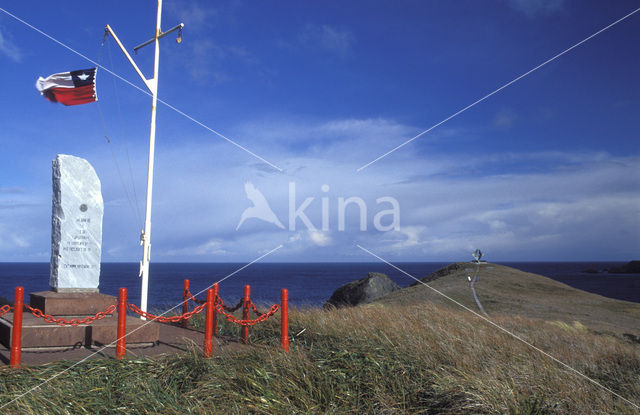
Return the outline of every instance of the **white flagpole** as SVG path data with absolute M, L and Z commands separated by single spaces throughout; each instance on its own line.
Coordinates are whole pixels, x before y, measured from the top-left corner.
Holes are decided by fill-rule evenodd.
M 155 48 L 154 65 L 154 76 L 151 81 L 152 85 L 152 104 L 148 164 L 147 189 L 146 200 L 145 223 L 144 230 L 141 236 L 141 242 L 143 246 L 141 273 L 142 282 L 141 289 L 141 311 L 147 311 L 149 269 L 151 245 L 150 241 L 151 235 L 151 215 L 152 199 L 153 177 L 156 127 L 157 94 L 158 84 L 159 54 L 159 37 L 161 33 L 161 24 L 162 0 L 158 0 L 156 31 L 154 37 Z
M 146 79 L 131 57 L 108 24 L 105 28 L 112 36 L 138 74 L 142 79 L 152 95 L 152 106 L 149 145 L 147 187 L 146 201 L 145 220 L 144 228 L 141 233 L 141 244 L 143 247 L 142 260 L 140 263 L 140 272 L 139 276 L 142 278 L 141 293 L 141 302 L 140 309 L 147 312 L 149 269 L 151 245 L 150 239 L 151 231 L 151 215 L 154 161 L 156 126 L 157 95 L 158 85 L 159 55 L 159 39 L 176 30 L 181 30 L 184 25 L 182 23 L 164 33 L 161 30 L 162 0 L 158 0 L 157 13 L 156 30 L 154 38 L 134 48 L 136 51 L 142 47 L 152 43 L 155 43 L 154 68 L 154 74 L 152 79 Z M 180 36 L 177 41 L 180 42 Z

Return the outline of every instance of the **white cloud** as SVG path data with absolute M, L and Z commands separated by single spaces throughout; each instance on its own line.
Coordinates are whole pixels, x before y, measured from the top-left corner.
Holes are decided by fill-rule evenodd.
M 547 151 L 535 153 L 435 153 L 424 156 L 410 151 L 390 157 L 378 166 L 357 174 L 353 170 L 362 164 L 353 160 L 353 155 L 384 146 L 393 137 L 413 130 L 409 127 L 386 120 L 350 120 L 298 124 L 287 122 L 273 123 L 266 128 L 264 123 L 249 123 L 241 129 L 257 143 L 266 143 L 260 154 L 285 167 L 285 174 L 272 174 L 253 167 L 254 161 L 238 166 L 238 160 L 226 160 L 215 169 L 205 162 L 208 154 L 214 154 L 217 150 L 203 148 L 197 155 L 182 153 L 170 158 L 203 171 L 184 170 L 180 163 L 172 173 L 178 174 L 170 186 L 179 203 L 171 209 L 184 206 L 190 192 L 197 194 L 192 213 L 184 212 L 185 221 L 178 219 L 169 224 L 172 234 L 195 226 L 189 224 L 195 220 L 212 234 L 233 235 L 233 242 L 223 237 L 225 250 L 262 248 L 277 239 L 285 244 L 281 254 L 291 259 L 313 258 L 313 246 L 329 246 L 338 259 L 348 256 L 355 240 L 399 258 L 440 260 L 446 255 L 454 259 L 480 248 L 502 258 L 545 258 L 544 254 L 567 259 L 588 251 L 604 259 L 611 258 L 619 250 L 640 248 L 638 237 L 624 229 L 637 229 L 638 215 L 633 208 L 640 203 L 635 195 L 639 182 L 635 169 L 638 158 L 615 157 L 602 152 L 586 153 Z M 337 198 L 356 196 L 366 200 L 368 231 L 360 233 L 357 208 L 347 212 L 346 231 L 331 234 L 281 231 L 258 226 L 230 234 L 245 206 L 243 182 L 251 179 L 268 199 L 275 213 L 282 218 L 288 217 L 288 182 L 296 181 L 297 207 L 308 197 L 314 198 L 305 212 L 317 229 L 321 224 L 321 197 L 328 197 L 330 230 L 337 226 Z M 393 196 L 399 201 L 401 210 L 400 232 L 383 233 L 373 230 L 372 219 L 377 211 L 375 199 L 382 196 Z M 521 165 L 546 165 L 548 170 L 521 171 Z M 499 174 L 482 174 L 486 167 L 505 166 Z M 215 189 L 209 192 L 183 185 L 186 176 L 201 189 Z M 294 144 L 304 139 L 308 141 L 302 149 Z M 320 189 L 324 183 L 331 187 L 326 194 Z M 286 140 L 293 135 L 297 141 Z
M 122 246 L 114 246 L 107 249 L 106 249 L 104 253 L 111 257 L 116 258 L 120 255 L 122 254 L 123 248 Z
M 184 23 L 188 31 L 197 32 L 212 27 L 218 15 L 217 10 L 211 7 L 204 7 L 196 2 L 195 1 L 185 2 L 170 1 L 166 3 L 166 11 L 177 17 L 180 22 Z
M 184 46 L 189 52 L 182 55 L 189 58 L 183 63 L 192 79 L 198 83 L 203 84 L 218 84 L 230 81 L 233 77 L 226 68 L 238 65 L 254 65 L 258 60 L 246 49 L 240 46 L 221 44 L 211 39 L 202 38 L 196 43 L 191 43 Z
M 329 245 L 333 242 L 331 238 L 327 233 L 319 231 L 309 231 L 309 235 L 311 239 L 316 245 L 324 247 Z
M 24 193 L 24 190 L 22 188 L 16 187 L 0 187 L 0 193 L 4 193 L 7 194 L 9 193 L 20 194 Z
M 297 232 L 289 237 L 288 239 L 288 243 L 292 243 L 297 242 L 302 240 L 302 236 L 301 232 Z
M 9 35 L 3 33 L 3 30 L 0 26 L 0 53 L 3 54 L 13 61 L 16 62 L 21 62 L 23 54 L 21 50 L 9 39 L 11 39 Z
M 516 120 L 517 116 L 513 110 L 507 109 L 503 109 L 498 111 L 494 117 L 493 124 L 494 126 L 502 128 L 508 128 L 512 126 Z
M 230 2 L 215 8 L 206 2 L 199 3 L 194 1 L 186 2 L 169 1 L 166 10 L 180 22 L 185 23 L 185 37 L 190 37 L 191 41 L 183 42 L 178 49 L 167 48 L 168 53 L 172 54 L 184 67 L 195 82 L 199 84 L 220 84 L 230 81 L 239 65 L 253 65 L 258 63 L 257 57 L 242 45 L 222 43 L 212 35 L 223 24 L 233 21 L 235 12 L 238 5 L 236 2 Z M 224 16 L 224 21 L 222 21 L 220 16 Z
M 153 241 L 154 260 L 206 260 L 245 261 L 283 244 L 270 261 L 367 260 L 355 246 L 356 242 L 393 260 L 466 260 L 475 248 L 485 250 L 490 260 L 627 259 L 640 249 L 640 233 L 638 156 L 619 157 L 604 153 L 546 151 L 522 153 L 442 152 L 434 148 L 430 153 L 404 150 L 357 174 L 355 169 L 396 141 L 415 131 L 414 127 L 383 119 L 344 119 L 298 122 L 283 120 L 249 122 L 235 129 L 253 151 L 285 168 L 283 173 L 261 168 L 252 158 L 223 142 L 207 138 L 176 142 L 156 153 L 156 173 L 154 186 Z M 121 185 L 107 154 L 88 155 L 100 175 L 106 200 L 103 250 L 119 260 L 136 260 L 139 254 L 139 229 L 127 204 L 109 202 L 121 197 Z M 46 251 L 50 241 L 50 189 L 46 186 L 39 205 L 28 208 L 15 208 L 33 201 L 29 194 L 0 193 L 0 207 L 11 213 L 0 216 L 2 235 L 21 235 L 33 251 Z M 329 232 L 309 232 L 299 219 L 295 231 L 284 230 L 260 221 L 247 221 L 238 231 L 234 230 L 247 204 L 244 183 L 249 180 L 264 194 L 275 214 L 287 225 L 289 213 L 289 182 L 296 182 L 296 207 L 309 197 L 313 199 L 305 213 L 318 230 L 322 228 L 323 197 L 327 199 Z M 377 197 L 394 196 L 400 204 L 400 231 L 379 233 L 372 224 L 376 212 L 389 207 L 376 205 Z M 346 231 L 338 231 L 338 198 L 360 197 L 366 204 L 367 231 L 360 231 L 359 210 L 354 204 L 346 210 Z M 0 243 L 1 258 L 15 258 L 21 251 L 16 243 L 4 238 Z M 528 170 L 521 168 L 528 165 L 547 167 Z M 139 188 L 143 187 L 144 174 L 141 170 Z M 326 183 L 331 188 L 325 193 L 321 187 Z M 144 165 L 144 159 L 133 163 Z
M 201 244 L 194 246 L 185 247 L 176 249 L 171 249 L 165 252 L 165 255 L 172 256 L 211 256 L 224 255 L 228 253 L 223 247 L 222 241 L 216 240 L 210 240 Z
M 402 251 L 408 248 L 412 248 L 426 244 L 426 233 L 429 227 L 421 225 L 410 225 L 401 227 L 398 231 L 389 232 L 391 238 L 388 242 L 389 247 L 397 251 Z
M 31 246 L 30 242 L 26 240 L 23 236 L 17 235 L 11 235 L 11 238 L 14 244 L 15 243 L 18 247 L 22 248 L 26 248 Z
M 27 248 L 31 246 L 30 242 L 27 235 L 23 234 L 19 234 L 15 229 L 11 229 L 8 224 L 4 224 L 0 223 L 0 253 L 3 251 L 10 251 L 15 249 L 22 250 L 23 248 Z
M 0 191 L 0 260 L 8 261 L 17 260 L 32 260 L 37 258 L 47 261 L 50 254 L 51 229 L 50 221 L 51 217 L 51 206 L 50 195 L 43 197 L 37 195 L 33 189 L 14 186 L 7 182 L 6 191 Z M 49 251 L 49 254 L 40 257 L 40 253 Z
M 330 25 L 321 25 L 307 24 L 303 29 L 299 37 L 301 45 L 310 45 L 319 47 L 339 56 L 344 57 L 350 53 L 355 40 L 351 32 L 339 29 Z

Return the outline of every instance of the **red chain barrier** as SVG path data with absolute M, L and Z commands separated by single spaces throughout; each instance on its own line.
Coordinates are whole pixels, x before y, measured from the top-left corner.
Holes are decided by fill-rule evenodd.
M 250 326 L 265 321 L 279 309 L 279 305 L 277 304 L 272 305 L 268 312 L 259 316 L 253 320 L 241 320 L 232 315 L 227 313 L 224 308 L 220 299 L 218 297 L 218 301 L 216 303 L 216 307 L 217 311 L 225 316 L 228 321 L 238 324 L 242 326 Z
M 235 306 L 231 307 L 228 306 L 223 303 L 222 304 L 223 308 L 228 312 L 234 312 L 242 307 L 243 303 L 243 299 L 240 299 L 240 300 Z M 219 300 L 222 302 L 222 299 Z
M 8 313 L 12 308 L 10 305 L 5 305 L 1 307 L 0 308 L 0 316 L 1 316 Z
M 197 307 L 193 310 L 184 314 L 177 316 L 164 317 L 162 316 L 156 316 L 147 312 L 143 311 L 139 308 L 133 304 L 129 303 L 127 305 L 129 309 L 135 313 L 139 314 L 141 316 L 151 320 L 160 322 L 165 323 L 171 322 L 172 323 L 177 322 L 188 319 L 201 312 L 206 307 L 206 303 L 201 305 Z
M 202 300 L 195 298 L 195 297 L 187 288 L 187 290 L 185 293 L 185 301 L 188 300 L 192 300 L 194 303 L 199 304 L 205 304 L 206 302 L 206 300 Z
M 249 306 L 252 310 L 258 317 L 263 315 L 265 313 L 261 313 L 256 307 L 254 303 L 250 300 L 248 304 Z
M 221 298 L 220 297 L 220 301 L 221 301 L 224 308 L 227 312 L 233 312 L 237 310 L 241 307 L 243 303 L 243 299 L 240 299 L 240 300 L 236 305 L 232 307 L 228 306 L 223 302 Z M 205 304 L 207 300 L 202 300 L 195 298 L 195 297 L 191 292 L 187 292 L 187 297 L 195 303 L 198 304 Z
M 45 314 L 40 310 L 32 307 L 28 305 L 23 306 L 28 309 L 35 317 L 42 318 L 49 323 L 54 323 L 61 326 L 69 325 L 73 326 L 77 326 L 81 324 L 91 324 L 96 320 L 100 320 L 114 313 L 116 309 L 116 305 L 112 305 L 108 307 L 105 311 L 99 312 L 94 316 L 89 316 L 83 319 L 76 319 L 66 320 L 62 318 L 56 318 L 51 315 Z

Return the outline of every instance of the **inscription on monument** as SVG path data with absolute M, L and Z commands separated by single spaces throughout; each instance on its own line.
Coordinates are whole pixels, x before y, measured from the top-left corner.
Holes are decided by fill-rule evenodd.
M 53 162 L 53 198 L 52 221 L 52 248 L 50 286 L 54 291 L 98 291 L 100 268 L 103 204 L 100 181 L 91 165 L 84 159 L 67 155 L 58 155 Z

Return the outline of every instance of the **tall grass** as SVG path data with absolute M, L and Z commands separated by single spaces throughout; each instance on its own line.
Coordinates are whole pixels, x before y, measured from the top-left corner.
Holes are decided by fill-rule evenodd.
M 202 414 L 215 413 L 332 413 L 557 414 L 636 414 L 635 408 L 504 333 L 468 314 L 430 305 L 396 307 L 372 305 L 362 307 L 334 310 L 309 309 L 290 311 L 291 353 L 279 350 L 279 325 L 276 317 L 251 329 L 251 341 L 257 345 L 248 353 L 217 356 L 204 360 L 199 350 L 155 359 L 93 360 L 82 363 L 4 408 L 3 413 L 29 414 L 122 413 Z M 581 326 L 502 316 L 494 321 L 579 371 L 634 402 L 640 405 L 640 347 L 630 342 L 590 332 Z M 18 370 L 0 369 L 0 405 L 8 403 L 15 397 L 71 365 L 68 361 L 44 366 Z M 221 325 L 221 333 L 237 335 L 237 327 L 225 323 Z

